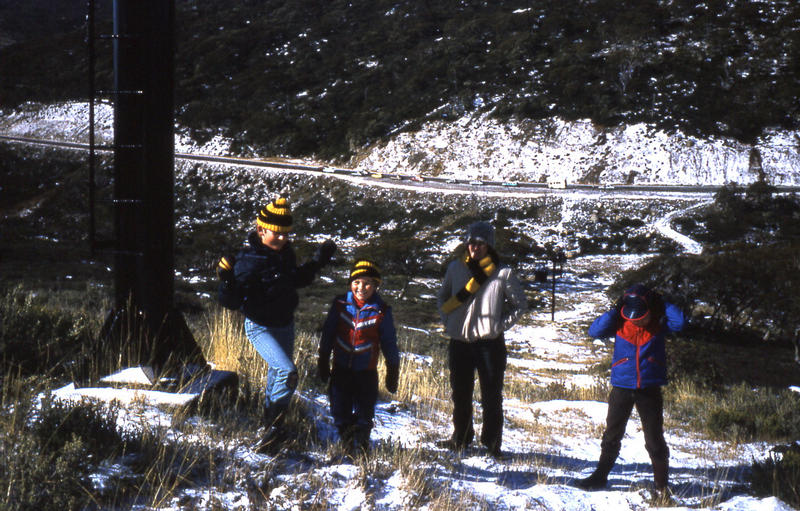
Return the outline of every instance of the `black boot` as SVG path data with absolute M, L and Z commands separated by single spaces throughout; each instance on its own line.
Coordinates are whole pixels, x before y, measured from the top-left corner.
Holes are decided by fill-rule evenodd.
M 357 453 L 362 453 L 366 456 L 370 450 L 370 439 L 371 429 L 367 428 L 359 427 L 355 429 L 354 438 L 355 448 Z
M 575 484 L 576 487 L 586 490 L 595 490 L 604 488 L 607 484 L 609 474 L 614 464 L 615 459 L 605 454 L 601 453 L 600 459 L 594 472 L 586 478 L 578 480 Z
M 354 451 L 354 443 L 355 431 L 353 426 L 347 426 L 339 429 L 339 434 L 341 447 L 343 452 L 348 455 L 352 455 Z
M 487 449 L 488 455 L 498 460 L 502 460 L 505 459 L 501 449 L 501 439 L 485 442 L 481 441 Z
M 264 418 L 264 423 L 265 431 L 264 435 L 256 448 L 256 452 L 263 454 L 274 454 L 278 452 L 288 436 L 283 425 L 288 409 L 288 405 L 280 405 L 272 403 L 265 411 Z
M 655 487 L 657 491 L 663 491 L 668 489 L 668 460 L 652 460 Z
M 435 442 L 437 446 L 443 448 L 455 451 L 460 451 L 468 447 L 472 442 L 474 438 L 474 429 L 470 426 L 462 433 L 454 432 L 450 438 Z

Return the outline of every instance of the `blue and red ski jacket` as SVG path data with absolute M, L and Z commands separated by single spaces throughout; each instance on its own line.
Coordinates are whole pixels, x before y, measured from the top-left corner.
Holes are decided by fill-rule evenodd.
M 679 307 L 664 301 L 664 315 L 660 318 L 656 318 L 643 328 L 622 317 L 617 309 L 613 309 L 598 317 L 590 326 L 588 332 L 591 337 L 600 338 L 615 337 L 614 351 L 611 368 L 611 382 L 612 386 L 630 389 L 637 389 L 665 385 L 667 380 L 665 345 L 665 335 L 670 332 L 676 332 L 682 330 L 685 324 L 685 317 Z
M 400 358 L 391 308 L 375 293 L 369 301 L 359 309 L 351 291 L 336 298 L 331 306 L 323 329 L 319 352 L 327 360 L 332 350 L 334 355 L 334 365 L 357 371 L 366 370 L 376 370 L 379 353 L 383 353 L 387 366 L 399 366 Z

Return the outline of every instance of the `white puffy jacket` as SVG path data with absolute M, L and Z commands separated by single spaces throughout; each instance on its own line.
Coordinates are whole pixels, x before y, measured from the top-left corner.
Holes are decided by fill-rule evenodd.
M 495 339 L 516 323 L 527 310 L 527 300 L 519 280 L 508 265 L 501 264 L 498 270 L 487 279 L 473 296 L 447 315 L 442 310 L 443 304 L 452 296 L 459 292 L 473 275 L 460 257 L 449 264 L 442 285 L 437 294 L 438 307 L 447 335 L 454 339 L 471 342 L 481 339 Z

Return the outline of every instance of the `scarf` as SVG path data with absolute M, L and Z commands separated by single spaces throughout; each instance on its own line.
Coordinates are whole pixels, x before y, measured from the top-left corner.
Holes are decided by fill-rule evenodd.
M 473 297 L 483 283 L 494 273 L 497 268 L 497 258 L 491 253 L 479 261 L 473 260 L 468 253 L 465 256 L 464 262 L 471 271 L 472 276 L 462 289 L 452 296 L 443 304 L 442 311 L 446 314 L 448 314 Z

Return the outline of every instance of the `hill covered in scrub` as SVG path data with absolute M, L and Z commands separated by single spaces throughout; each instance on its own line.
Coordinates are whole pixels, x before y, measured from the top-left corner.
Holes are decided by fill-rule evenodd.
M 236 140 L 239 149 L 250 148 L 261 154 L 347 158 L 369 144 L 432 120 L 453 121 L 471 113 L 489 112 L 496 119 L 588 119 L 598 126 L 644 123 L 666 132 L 702 137 L 725 137 L 752 144 L 769 128 L 797 129 L 800 119 L 797 97 L 800 83 L 800 5 L 793 1 L 603 0 L 511 0 L 495 2 L 447 1 L 295 1 L 177 0 L 176 94 L 178 119 L 201 143 L 220 132 Z M 0 2 L 0 108 L 10 109 L 26 101 L 76 100 L 86 97 L 86 57 L 82 14 L 70 2 Z M 109 80 L 110 51 L 100 50 L 99 80 Z M 101 1 L 97 16 L 108 31 L 109 9 Z

